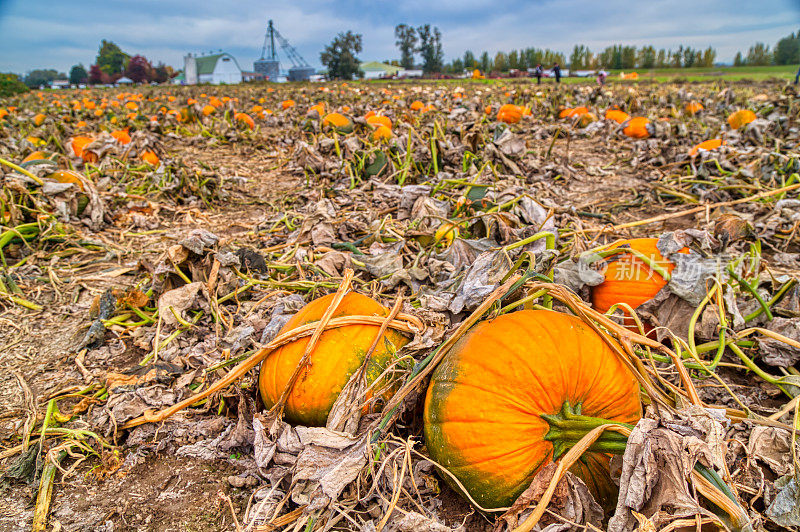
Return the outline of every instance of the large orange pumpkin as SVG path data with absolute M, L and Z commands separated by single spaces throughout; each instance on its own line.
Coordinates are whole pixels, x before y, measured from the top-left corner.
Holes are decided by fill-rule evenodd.
M 642 416 L 638 384 L 633 376 L 599 335 L 577 317 L 546 310 L 521 310 L 477 325 L 451 349 L 434 372 L 426 396 L 424 411 L 424 429 L 426 444 L 431 457 L 454 474 L 472 498 L 484 508 L 506 507 L 526 488 L 539 470 L 554 459 L 555 443 L 546 437 L 552 426 L 543 416 L 557 416 L 567 403 L 579 407 L 583 415 L 626 423 L 634 423 Z M 608 472 L 609 454 L 588 452 L 571 468 L 602 501 L 608 501 L 616 491 Z M 561 440 L 568 446 L 576 442 Z
M 353 373 L 359 369 L 380 328 L 376 325 L 349 325 L 327 330 L 321 335 L 307 364 L 303 369 L 288 395 L 284 410 L 285 418 L 291 423 L 309 426 L 324 426 L 330 411 L 337 397 Z M 311 337 L 304 337 L 274 350 L 262 363 L 259 378 L 259 389 L 266 407 L 270 408 L 276 404 L 302 357 Z M 409 341 L 401 334 L 389 328 L 378 343 L 367 365 L 366 376 L 368 384 L 374 382 L 388 366 L 395 361 L 395 352 Z M 351 291 L 345 296 L 333 314 L 333 318 L 353 315 L 388 316 L 388 308 L 366 296 Z M 288 321 L 280 332 L 285 332 L 302 325 L 319 321 L 332 301 L 334 293 L 310 302 Z
M 595 309 L 601 312 L 606 312 L 616 303 L 626 303 L 635 309 L 653 298 L 666 284 L 666 280 L 643 261 L 629 252 L 623 252 L 608 257 L 604 282 L 592 288 L 592 304 Z M 674 263 L 663 257 L 656 245 L 658 238 L 639 238 L 638 239 L 622 240 L 608 247 L 607 251 L 623 247 L 628 247 L 640 253 L 670 273 L 675 267 Z M 680 253 L 688 253 L 688 248 L 683 248 Z

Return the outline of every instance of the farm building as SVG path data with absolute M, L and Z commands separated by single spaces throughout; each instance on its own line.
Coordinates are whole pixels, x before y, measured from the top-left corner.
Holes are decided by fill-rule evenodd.
M 243 78 L 243 73 L 235 58 L 227 53 L 223 52 L 218 54 L 199 56 L 188 54 L 184 59 L 184 83 L 189 84 L 207 83 L 214 84 L 237 84 L 242 82 Z
M 359 64 L 359 69 L 363 74 L 364 79 L 371 79 L 390 78 L 402 74 L 403 70 L 402 68 L 388 64 L 375 61 L 367 62 Z

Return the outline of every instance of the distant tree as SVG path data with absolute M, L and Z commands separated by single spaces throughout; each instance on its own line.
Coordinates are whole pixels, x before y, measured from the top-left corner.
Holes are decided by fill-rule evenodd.
M 463 61 L 459 58 L 455 58 L 457 59 L 454 59 L 450 66 L 450 71 L 455 74 L 460 74 L 461 72 L 462 74 L 465 69 Z
M 520 69 L 519 53 L 515 50 L 513 50 L 507 54 L 508 62 L 508 69 Z
M 508 70 L 508 57 L 506 53 L 498 51 L 495 56 L 492 65 L 492 71 L 503 72 Z
M 569 59 L 569 66 L 571 70 L 582 70 L 588 68 L 591 61 L 591 52 L 587 46 L 583 45 L 575 45 Z
M 154 81 L 158 83 L 163 83 L 170 80 L 173 73 L 172 68 L 166 65 L 161 61 L 157 66 L 152 69 L 152 74 L 151 81 Z
M 668 55 L 666 49 L 660 49 L 657 56 L 656 63 L 657 68 L 665 68 L 668 66 L 667 59 Z
M 127 67 L 124 72 L 125 76 L 138 83 L 146 82 L 151 80 L 153 76 L 153 70 L 149 61 L 144 56 L 136 55 L 129 59 Z
M 86 70 L 82 64 L 78 64 L 73 66 L 70 71 L 69 78 L 70 83 L 75 85 L 85 83 L 88 81 L 88 74 Z
M 88 80 L 90 84 L 101 84 L 108 83 L 108 74 L 102 71 L 97 64 L 90 65 Z
M 747 65 L 756 66 L 764 66 L 772 64 L 773 55 L 770 51 L 770 47 L 760 42 L 758 42 L 748 50 L 747 56 L 745 60 Z
M 0 97 L 7 97 L 26 92 L 30 89 L 22 82 L 17 74 L 9 73 L 0 73 Z
M 715 49 L 711 47 L 709 47 L 703 51 L 699 62 L 701 66 L 709 68 L 709 67 L 713 67 L 716 57 L 717 53 Z
M 744 66 L 745 63 L 741 52 L 740 51 L 735 55 L 733 66 L 735 67 L 739 67 Z
M 116 44 L 110 41 L 102 40 L 96 59 L 96 63 L 102 71 L 109 75 L 120 74 L 125 70 L 129 58 L 128 54 L 124 53 Z
M 400 24 L 395 27 L 396 46 L 400 49 L 401 54 L 400 65 L 405 69 L 413 69 L 414 65 L 414 53 L 416 49 L 418 39 L 415 28 L 404 24 Z
M 464 53 L 463 62 L 464 68 L 469 69 L 475 69 L 478 65 L 478 64 L 472 51 L 468 50 Z
M 793 33 L 779 40 L 774 49 L 774 62 L 779 65 L 795 64 L 800 63 L 800 31 L 796 34 Z
M 657 58 L 657 54 L 655 48 L 651 45 L 644 46 L 638 51 L 637 58 L 637 67 L 645 69 L 651 69 L 655 67 Z
M 354 75 L 359 77 L 363 74 L 359 70 L 360 60 L 355 56 L 362 51 L 362 35 L 353 33 L 349 30 L 345 33 L 339 33 L 320 55 L 321 63 L 327 67 L 328 71 L 328 76 L 332 79 L 344 79 L 348 80 L 353 79 Z
M 65 79 L 67 78 L 66 74 L 57 71 L 53 69 L 37 69 L 29 72 L 25 77 L 24 82 L 28 87 L 33 88 L 48 84 L 57 79 Z
M 423 72 L 426 73 L 440 72 L 442 70 L 444 57 L 441 41 L 441 31 L 436 27 L 431 28 L 430 24 L 426 24 L 417 28 L 416 30 L 419 41 L 419 46 L 417 50 L 421 55 L 423 63 Z
M 488 52 L 484 51 L 481 55 L 478 65 L 480 69 L 483 73 L 488 73 L 491 69 L 492 63 Z

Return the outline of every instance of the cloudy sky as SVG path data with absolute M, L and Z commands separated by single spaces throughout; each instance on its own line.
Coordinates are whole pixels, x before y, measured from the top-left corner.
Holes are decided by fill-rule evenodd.
M 441 28 L 446 59 L 461 56 L 465 50 L 497 52 L 526 47 L 547 47 L 568 53 L 576 43 L 587 44 L 594 52 L 615 43 L 673 48 L 680 44 L 696 47 L 714 46 L 718 51 L 718 61 L 731 62 L 737 50 L 745 50 L 758 40 L 773 46 L 778 39 L 800 28 L 800 0 L 527 0 L 407 0 L 391 2 L 347 0 L 295 0 L 291 2 L 248 1 L 206 2 L 199 0 L 116 0 L 74 1 L 0 0 L 0 72 L 25 72 L 35 68 L 56 68 L 64 72 L 77 62 L 87 66 L 94 61 L 101 38 L 115 41 L 129 54 L 143 54 L 155 63 L 161 61 L 179 68 L 184 54 L 222 49 L 233 54 L 243 68 L 249 70 L 260 55 L 267 19 L 273 19 L 277 28 L 313 66 L 319 66 L 319 51 L 340 31 L 350 29 L 364 36 L 364 50 L 360 56 L 363 61 L 397 58 L 392 28 L 399 23 L 414 25 L 429 23 Z

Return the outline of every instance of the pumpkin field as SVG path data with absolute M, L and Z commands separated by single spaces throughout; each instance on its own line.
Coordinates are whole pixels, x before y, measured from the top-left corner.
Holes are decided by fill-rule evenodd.
M 782 530 L 800 527 L 800 467 L 794 433 L 800 426 L 800 108 L 797 86 L 779 80 L 546 84 L 509 79 L 268 84 L 36 91 L 0 100 L 0 530 L 468 531 L 666 530 Z

